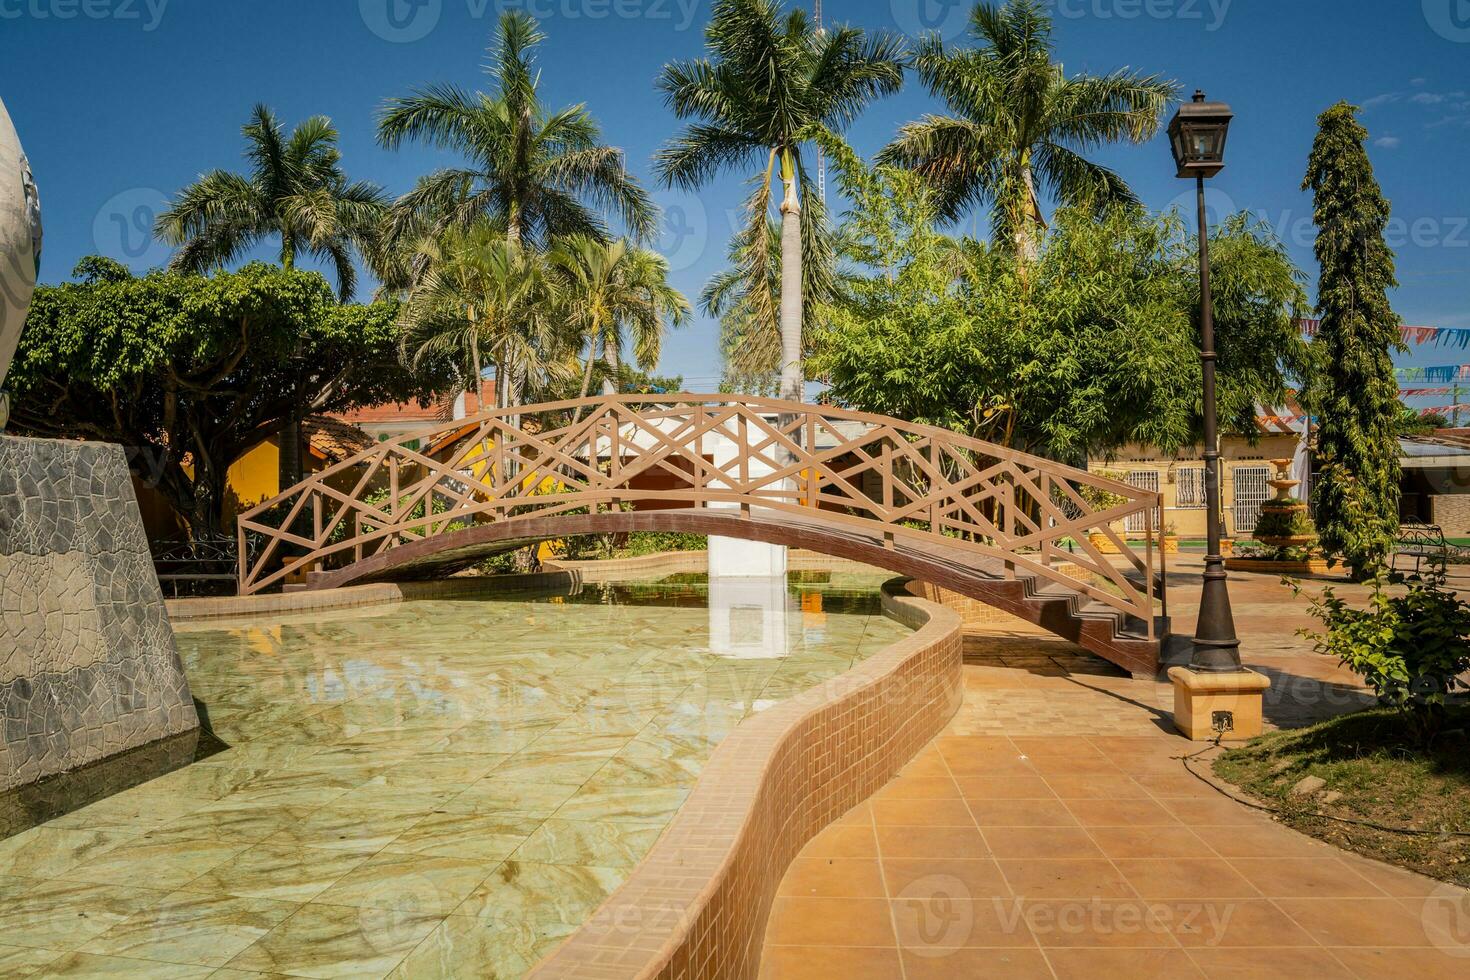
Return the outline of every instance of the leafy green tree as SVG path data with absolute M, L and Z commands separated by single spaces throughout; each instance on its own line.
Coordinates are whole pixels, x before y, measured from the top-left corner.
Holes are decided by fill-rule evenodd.
M 602 144 L 600 128 L 582 104 L 551 111 L 542 103 L 534 51 L 545 39 L 534 19 L 522 11 L 503 12 L 486 71 L 496 83 L 495 91 L 469 93 L 453 85 L 433 85 L 387 102 L 379 118 L 379 141 L 391 150 L 412 139 L 466 156 L 468 166 L 443 169 L 425 177 L 393 207 L 389 237 L 410 246 L 422 236 L 486 218 L 503 231 L 507 242 L 517 245 L 546 244 L 555 236 L 579 233 L 605 239 L 609 234 L 599 211 L 614 211 L 635 238 L 644 239 L 655 231 L 656 209 L 646 191 L 625 169 L 622 150 Z M 400 251 L 398 261 L 384 260 L 386 279 L 403 285 L 411 276 Z
M 1065 462 L 1078 463 L 1135 442 L 1174 451 L 1195 444 L 1200 437 L 1200 380 L 1194 248 L 1176 216 L 1151 217 L 1136 209 L 1061 210 L 1036 260 L 1023 272 L 1016 252 L 968 240 L 955 242 L 933 230 L 939 213 L 930 187 L 909 172 L 888 168 L 852 173 L 852 161 L 834 157 L 854 207 L 840 234 L 845 262 L 838 299 L 824 312 L 812 362 L 836 402 L 946 428 Z M 1214 234 L 1216 317 L 1222 338 L 1219 391 L 1221 418 L 1237 431 L 1253 433 L 1257 404 L 1282 404 L 1290 377 L 1300 372 L 1305 352 L 1292 321 L 1305 300 L 1297 272 L 1270 233 L 1236 217 Z
M 626 240 L 603 243 L 586 236 L 572 236 L 558 242 L 548 259 L 562 281 L 561 300 L 566 317 L 579 333 L 579 340 L 587 349 L 579 398 L 588 395 L 599 356 L 604 366 L 604 392 L 613 392 L 619 379 L 622 347 L 631 338 L 638 366 L 646 371 L 657 365 L 666 328 L 683 325 L 691 308 L 685 296 L 668 283 L 668 265 L 662 255 L 630 245 Z
M 139 479 L 157 487 L 199 538 L 221 532 L 229 466 L 252 448 L 280 432 L 301 405 L 313 413 L 333 413 L 390 401 L 425 400 L 448 385 L 444 366 L 426 363 L 417 374 L 400 366 L 395 306 L 339 305 L 327 281 L 318 274 L 255 263 L 208 277 L 159 270 L 139 279 L 111 259 L 84 259 L 74 271 L 78 281 L 37 288 L 11 374 L 16 410 L 11 425 L 20 433 L 49 438 L 82 438 L 121 443 L 128 448 L 132 470 Z M 299 370 L 290 357 L 297 350 L 303 355 Z
M 303 122 L 287 135 L 283 125 L 268 106 L 256 105 L 243 132 L 250 169 L 247 175 L 215 169 L 181 191 L 171 206 L 157 217 L 156 234 L 179 249 L 170 263 L 174 270 L 204 274 L 240 259 L 265 238 L 280 237 L 280 265 L 290 270 L 302 253 L 325 260 L 331 265 L 342 301 L 351 301 L 357 284 L 353 253 L 370 253 L 387 205 L 381 190 L 370 182 L 349 182 L 342 170 L 337 131 L 326 116 L 315 116 Z
M 880 162 L 912 168 L 925 177 L 935 191 L 935 208 L 944 221 L 957 221 L 973 206 L 990 206 L 993 241 L 1011 243 L 1018 254 L 1034 259 L 1047 224 L 1041 208 L 1041 190 L 1046 189 L 1065 207 L 1092 207 L 1136 202 L 1121 176 L 1082 155 L 1098 146 L 1122 140 L 1143 144 L 1157 133 L 1163 112 L 1178 93 L 1177 83 L 1123 69 L 1103 76 L 1067 75 L 1053 58 L 1052 23 L 1041 0 L 1009 0 L 1003 6 L 982 2 L 973 8 L 970 28 L 978 47 L 948 50 L 937 34 L 922 41 L 913 63 L 930 92 L 946 101 L 954 116 L 931 115 L 903 127 L 894 141 L 880 155 Z
M 1313 492 L 1323 551 L 1345 562 L 1356 580 L 1370 578 L 1388 557 L 1398 525 L 1400 467 L 1397 434 L 1400 406 L 1391 352 L 1402 347 L 1398 320 L 1391 308 L 1386 292 L 1397 285 L 1393 254 L 1383 238 L 1391 210 L 1377 183 L 1364 144 L 1368 134 L 1356 118 L 1357 108 L 1340 102 L 1321 115 L 1303 187 L 1314 193 L 1315 253 L 1320 267 L 1317 313 L 1322 322 L 1314 342 L 1319 367 L 1309 388 L 1309 407 L 1319 419 L 1317 438 L 1322 471 Z
M 486 359 L 496 364 L 495 407 L 534 402 L 559 376 L 574 373 L 575 343 L 580 339 L 560 311 L 560 281 L 550 275 L 545 256 L 509 243 L 488 221 L 479 220 L 466 229 L 451 228 L 421 246 L 428 261 L 425 273 L 406 298 L 400 317 L 406 361 L 414 367 L 443 358 L 458 366 L 464 386 L 483 376 L 482 365 Z
M 280 237 L 279 263 L 289 271 L 302 253 L 326 260 L 332 267 L 343 303 L 352 299 L 357 284 L 354 254 L 373 255 L 387 203 L 380 189 L 367 182 L 348 182 L 341 166 L 337 132 L 327 117 L 315 116 L 299 124 L 289 136 L 270 108 L 257 104 L 244 130 L 251 170 L 246 176 L 215 169 L 181 191 L 170 207 L 157 217 L 156 232 L 162 239 L 178 247 L 170 268 L 201 274 L 237 261 L 264 238 Z M 280 485 L 292 486 L 301 479 L 300 419 L 306 412 L 302 405 L 281 434 Z M 299 359 L 305 352 L 294 352 L 290 358 Z
M 823 295 L 826 283 L 811 280 L 830 271 L 819 261 L 826 221 L 802 151 L 821 130 L 843 131 L 871 101 L 900 89 L 904 54 L 898 41 L 886 35 L 870 35 L 847 25 L 819 31 L 799 7 L 786 11 L 778 0 L 716 0 L 704 35 L 709 57 L 666 64 L 659 82 L 677 118 L 695 120 L 655 155 L 657 172 L 665 185 L 697 189 L 723 170 L 763 167 L 753 175 L 753 191 L 746 204 L 747 224 L 731 247 L 736 268 L 706 295 L 705 308 L 736 317 L 746 361 L 779 369 L 781 397 L 803 399 L 803 290 Z M 779 237 L 771 233 L 772 184 L 778 173 L 784 189 Z

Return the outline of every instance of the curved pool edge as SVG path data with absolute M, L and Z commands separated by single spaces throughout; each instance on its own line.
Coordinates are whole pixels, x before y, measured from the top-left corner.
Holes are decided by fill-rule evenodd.
M 906 579 L 893 579 L 882 587 L 883 613 L 916 631 L 838 676 L 742 722 L 715 750 L 681 809 L 649 853 L 591 917 L 530 971 L 535 980 L 616 978 L 753 977 L 758 973 L 764 928 L 781 878 L 799 851 L 815 835 L 881 787 L 951 720 L 963 699 L 961 619 L 952 610 L 905 592 Z
M 182 623 L 266 615 L 286 615 L 327 610 L 365 607 L 424 599 L 448 599 L 481 595 L 573 589 L 582 583 L 582 576 L 576 570 L 556 569 L 551 571 L 493 576 L 471 576 L 427 581 L 354 585 L 331 590 L 262 593 L 246 596 L 174 598 L 164 601 L 171 622 Z

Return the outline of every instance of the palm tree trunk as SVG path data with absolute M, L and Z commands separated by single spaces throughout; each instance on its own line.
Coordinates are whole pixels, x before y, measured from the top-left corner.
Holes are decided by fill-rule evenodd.
M 520 208 L 513 204 L 508 212 L 506 240 L 507 245 L 514 249 L 519 249 L 522 245 L 522 226 Z
M 801 210 L 797 192 L 797 181 L 794 163 L 790 150 L 784 150 L 781 159 L 781 176 L 784 186 L 784 195 L 782 203 L 780 329 L 781 341 L 780 398 L 800 402 L 804 395 L 804 383 L 802 335 L 803 307 L 802 284 Z
M 594 366 L 597 360 L 596 337 L 595 332 L 591 337 L 588 351 L 579 395 L 579 399 L 585 399 L 589 394 Z M 579 406 L 574 413 L 572 421 L 573 426 L 580 421 L 583 409 Z
M 606 337 L 603 343 L 603 360 L 609 375 L 603 380 L 603 394 L 609 395 L 617 394 L 619 389 L 620 361 L 620 352 L 616 337 Z
M 472 344 L 472 356 L 473 380 L 472 389 L 474 393 L 475 405 L 473 414 L 478 414 L 484 411 L 482 392 L 483 392 L 482 369 L 480 354 L 478 347 L 478 337 Z M 465 406 L 469 415 L 469 407 Z
M 1025 265 L 1033 265 L 1039 259 L 1039 233 L 1043 224 L 1033 174 L 1028 158 L 1023 161 L 1021 169 L 1022 183 L 1024 196 L 1015 230 L 1015 235 L 1017 254 Z

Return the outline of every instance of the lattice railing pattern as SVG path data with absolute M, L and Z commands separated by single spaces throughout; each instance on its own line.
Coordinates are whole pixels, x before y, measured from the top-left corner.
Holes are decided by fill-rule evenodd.
M 259 592 L 297 572 L 342 566 L 407 542 L 451 533 L 470 524 L 624 508 L 646 501 L 790 514 L 915 550 L 938 549 L 982 571 L 1050 579 L 1153 625 L 1153 601 L 1163 579 L 1154 569 L 1154 515 L 1160 496 L 1113 480 L 944 430 L 840 409 L 740 395 L 611 396 L 497 410 L 380 443 L 239 516 L 241 594 Z M 1147 533 L 1141 554 L 1113 528 L 1140 513 Z M 674 489 L 638 486 L 638 477 L 658 473 L 681 477 Z M 1095 581 L 1079 582 L 1054 566 L 1060 557 L 1090 572 Z

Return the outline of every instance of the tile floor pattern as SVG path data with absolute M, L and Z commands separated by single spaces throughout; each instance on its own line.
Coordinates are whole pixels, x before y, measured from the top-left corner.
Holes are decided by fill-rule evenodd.
M 1470 892 L 1351 855 L 1286 829 L 1187 774 L 1179 757 L 1200 747 L 1173 734 L 1169 684 L 1123 677 L 1072 645 L 1021 626 L 966 638 L 966 700 L 946 732 L 870 800 L 811 841 L 784 877 L 765 935 L 761 980 L 932 980 L 971 977 L 1081 978 L 1122 977 L 1405 978 L 1470 976 Z M 1312 624 L 1274 577 L 1234 575 L 1231 586 L 1245 662 L 1274 679 L 1265 707 L 1268 726 L 1289 727 L 1361 707 L 1369 700 L 1352 675 L 1311 651 L 1294 630 Z M 1191 633 L 1195 608 L 1181 605 L 1198 594 L 1199 558 L 1185 555 L 1175 600 L 1176 630 Z
M 1470 964 L 1470 904 L 1440 883 L 1347 854 L 1282 828 L 1183 771 L 1180 740 L 1165 736 L 1037 736 L 943 735 L 888 785 L 811 842 L 784 877 L 766 932 L 763 980 L 997 977 L 1415 977 L 1464 975 Z
M 671 604 L 638 606 L 589 602 L 428 602 L 326 613 L 266 625 L 210 624 L 179 631 L 179 644 L 196 695 L 207 704 L 209 723 L 231 749 L 0 842 L 0 976 L 305 977 L 518 976 L 583 921 L 624 878 L 676 811 L 715 744 L 753 710 L 839 673 L 908 632 L 876 611 L 808 601 L 790 612 L 787 659 L 729 660 L 709 654 L 709 614 L 695 588 L 683 587 Z

